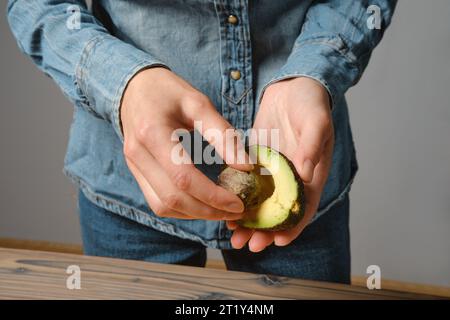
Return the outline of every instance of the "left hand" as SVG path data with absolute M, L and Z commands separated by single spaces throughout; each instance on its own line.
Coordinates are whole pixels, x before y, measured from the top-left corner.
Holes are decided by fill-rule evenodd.
M 320 83 L 312 79 L 303 77 L 284 80 L 270 85 L 265 92 L 253 128 L 257 129 L 279 129 L 279 151 L 291 160 L 304 183 L 306 206 L 305 216 L 298 225 L 289 230 L 272 232 L 260 231 L 240 227 L 233 221 L 227 221 L 228 228 L 234 231 L 231 240 L 232 246 L 236 249 L 240 249 L 248 242 L 250 251 L 255 252 L 261 251 L 274 242 L 276 246 L 286 246 L 298 237 L 311 220 L 317 210 L 323 188 L 326 182 L 331 164 L 334 144 L 334 131 L 328 92 Z

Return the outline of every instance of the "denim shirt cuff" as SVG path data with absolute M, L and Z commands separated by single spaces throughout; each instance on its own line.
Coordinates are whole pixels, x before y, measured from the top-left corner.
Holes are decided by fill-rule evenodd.
M 89 110 L 95 113 L 97 116 L 110 122 L 123 143 L 123 137 L 120 118 L 120 107 L 124 91 L 131 78 L 141 70 L 146 68 L 160 66 L 168 68 L 164 63 L 154 58 L 147 53 L 119 39 L 107 34 L 102 34 L 90 40 L 86 45 L 76 69 L 76 82 L 78 89 L 84 97 Z
M 291 78 L 300 77 L 307 77 L 318 81 L 327 90 L 330 97 L 331 107 L 334 108 L 336 102 L 359 78 L 361 74 L 356 57 L 347 49 L 345 44 L 339 36 L 327 37 L 318 36 L 314 38 L 295 44 L 291 54 L 285 64 L 278 72 L 262 89 L 257 102 L 261 103 L 264 92 L 268 86 L 279 81 Z

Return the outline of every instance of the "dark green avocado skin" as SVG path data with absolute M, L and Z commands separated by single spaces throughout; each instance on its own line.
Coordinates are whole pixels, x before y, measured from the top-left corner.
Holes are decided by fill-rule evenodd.
M 253 228 L 253 230 L 267 231 L 271 231 L 273 232 L 278 231 L 282 231 L 290 229 L 296 226 L 302 219 L 304 216 L 305 208 L 304 185 L 294 166 L 290 160 L 280 152 L 278 152 L 281 156 L 285 158 L 291 169 L 294 174 L 295 178 L 297 182 L 298 193 L 300 196 L 298 200 L 299 202 L 300 211 L 297 213 L 291 211 L 286 219 L 282 223 L 270 228 Z M 242 220 L 238 220 L 237 224 L 243 227 L 246 227 L 243 225 L 244 221 Z
M 297 182 L 298 194 L 300 195 L 299 200 L 300 210 L 297 214 L 291 211 L 287 219 L 282 223 L 269 229 L 271 231 L 280 231 L 290 229 L 294 227 L 303 219 L 305 212 L 305 205 L 304 186 L 303 182 L 298 174 L 296 169 L 292 162 L 283 154 L 279 152 L 280 155 L 285 158 L 294 175 Z
M 304 185 L 293 164 L 285 155 L 280 152 L 276 152 L 286 160 L 289 166 L 292 171 L 297 182 L 298 194 L 300 195 L 297 201 L 299 205 L 299 211 L 295 212 L 291 211 L 286 219 L 281 223 L 270 228 L 252 228 L 253 230 L 268 231 L 281 231 L 290 229 L 296 226 L 302 219 L 304 216 L 305 208 Z M 245 220 L 237 220 L 237 224 L 245 228 Z

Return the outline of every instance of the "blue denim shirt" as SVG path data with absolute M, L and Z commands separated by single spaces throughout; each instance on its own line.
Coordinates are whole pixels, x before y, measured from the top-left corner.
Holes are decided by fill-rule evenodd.
M 152 212 L 124 160 L 123 151 L 123 139 L 120 127 L 119 110 L 122 94 L 130 78 L 144 67 L 165 66 L 188 81 L 209 97 L 220 113 L 235 127 L 246 130 L 251 127 L 264 89 L 270 84 L 285 78 L 304 76 L 316 79 L 328 90 L 333 103 L 332 113 L 335 129 L 335 144 L 332 166 L 315 219 L 343 198 L 349 189 L 357 167 L 345 96 L 346 90 L 357 82 L 366 66 L 372 51 L 380 40 L 391 19 L 396 1 L 382 0 L 331 0 L 327 1 L 295 0 L 94 0 L 90 11 L 84 1 L 26 0 L 10 0 L 8 6 L 8 21 L 22 51 L 30 57 L 41 70 L 54 79 L 75 108 L 64 171 L 84 192 L 91 201 L 104 208 L 167 233 L 194 240 L 213 247 L 230 248 L 230 234 L 223 222 L 159 218 Z M 370 5 L 376 5 L 380 14 L 378 20 L 380 28 L 369 28 L 368 23 L 378 13 L 370 9 Z M 219 169 L 214 166 L 201 166 L 202 170 L 213 179 Z M 242 76 L 237 81 L 230 77 L 231 70 L 239 70 Z M 238 21 L 229 21 L 229 15 L 235 15 Z

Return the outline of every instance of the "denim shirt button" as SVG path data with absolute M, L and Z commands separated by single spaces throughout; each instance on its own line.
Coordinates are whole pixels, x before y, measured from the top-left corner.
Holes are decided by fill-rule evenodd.
M 234 80 L 239 80 L 241 77 L 241 72 L 238 70 L 232 70 L 230 73 L 231 78 Z
M 232 15 L 229 15 L 227 20 L 228 22 L 229 23 L 233 25 L 237 25 L 238 21 L 238 18 L 234 15 L 230 14 Z

